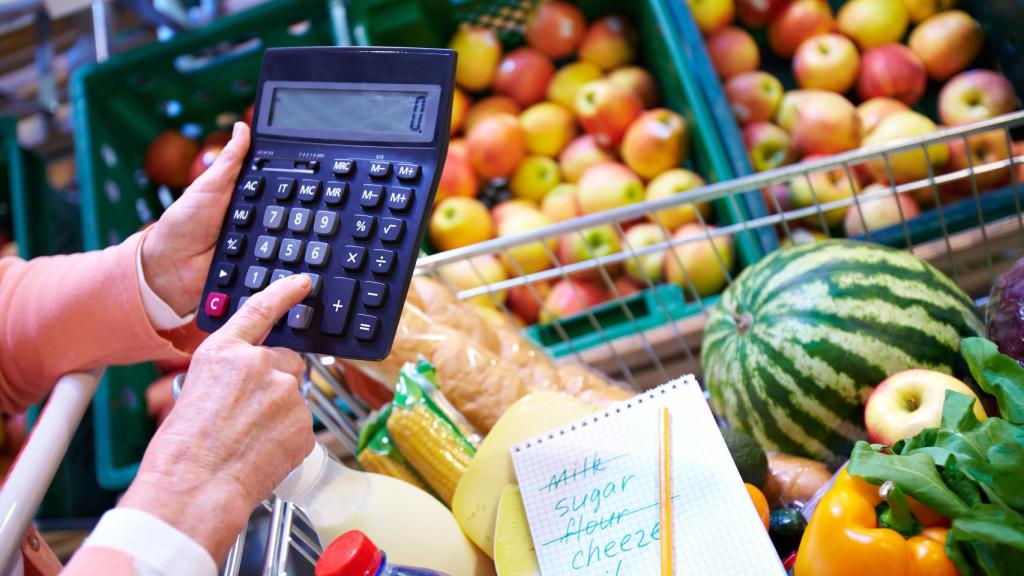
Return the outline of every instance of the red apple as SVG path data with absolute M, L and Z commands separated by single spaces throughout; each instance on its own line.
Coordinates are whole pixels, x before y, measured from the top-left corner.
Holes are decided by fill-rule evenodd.
M 706 35 L 731 24 L 734 18 L 735 12 L 734 0 L 686 0 L 694 19 L 702 33 Z
M 912 437 L 927 428 L 937 428 L 941 422 L 947 390 L 963 394 L 975 400 L 973 410 L 975 417 L 981 420 L 986 418 L 985 410 L 970 387 L 950 375 L 935 371 L 920 369 L 913 369 L 894 373 L 877 385 L 867 400 L 865 407 L 865 425 L 871 442 L 891 446 L 900 440 Z
M 245 110 L 242 116 L 242 120 L 251 127 L 253 125 L 253 121 L 255 108 L 254 104 L 250 104 Z
M 625 165 L 615 162 L 606 162 L 589 167 L 583 174 L 577 185 L 577 196 L 580 209 L 583 214 L 592 214 L 620 207 L 643 200 L 644 194 L 644 187 L 640 178 Z
M 689 142 L 689 130 L 685 119 L 678 114 L 665 108 L 657 108 L 643 113 L 629 126 L 621 144 L 620 153 L 625 163 L 646 181 L 663 172 L 679 165 L 687 155 Z
M 544 306 L 540 313 L 540 322 L 549 323 L 557 319 L 573 316 L 608 300 L 610 296 L 603 286 L 596 283 L 580 279 L 563 279 L 553 285 L 545 300 Z
M 222 145 L 217 144 L 204 146 L 196 156 L 190 165 L 188 177 L 190 185 L 193 182 L 213 164 L 223 149 Z
M 529 44 L 554 59 L 558 59 L 566 57 L 573 53 L 582 40 L 586 25 L 585 17 L 579 8 L 566 2 L 558 1 L 541 2 L 535 9 L 528 22 L 526 32 L 526 39 Z
M 528 47 L 522 47 L 512 51 L 502 59 L 494 79 L 493 88 L 495 93 L 508 95 L 522 107 L 526 107 L 543 100 L 547 92 L 547 87 L 554 73 L 554 66 L 549 58 L 542 52 L 536 49 Z
M 577 137 L 564 148 L 559 156 L 559 163 L 563 178 L 568 182 L 573 183 L 577 182 L 583 173 L 590 167 L 601 163 L 615 160 L 614 154 L 599 144 L 595 136 L 588 134 Z
M 744 143 L 754 169 L 759 172 L 780 167 L 796 161 L 796 150 L 791 137 L 785 130 L 769 122 L 757 122 L 746 125 L 742 131 Z
M 646 110 L 653 107 L 658 103 L 658 90 L 656 81 L 650 72 L 638 66 L 626 66 L 610 72 L 607 77 L 608 80 L 632 91 L 639 95 Z
M 1014 158 L 1013 162 L 1016 167 L 1016 183 L 1019 185 L 1024 185 L 1024 141 L 1014 142 L 1012 150 Z
M 909 24 L 909 16 L 906 8 L 901 0 L 850 0 L 843 5 L 838 14 L 838 30 L 856 42 L 862 51 L 881 45 L 899 42 L 905 34 Z
M 760 63 L 760 55 L 758 46 L 752 36 L 743 29 L 732 26 L 727 26 L 714 31 L 706 37 L 705 42 L 709 55 L 716 70 L 721 78 L 727 79 L 741 73 L 756 70 Z
M 612 255 L 619 252 L 621 247 L 618 235 L 615 228 L 607 224 L 568 233 L 559 239 L 557 255 L 559 261 L 562 266 L 584 262 Z M 573 278 L 582 278 L 600 281 L 603 277 L 601 271 L 602 266 L 609 275 L 615 275 L 619 270 L 618 264 L 601 263 L 600 265 L 573 274 Z
M 173 188 L 183 188 L 189 184 L 191 164 L 197 155 L 199 148 L 196 142 L 186 137 L 176 130 L 166 130 L 151 141 L 146 150 L 143 162 L 143 168 L 146 175 L 152 183 Z
M 580 61 L 590 62 L 607 71 L 617 68 L 632 62 L 635 57 L 636 34 L 630 22 L 621 16 L 611 15 L 595 21 L 587 30 L 579 47 L 578 54 Z
M 939 96 L 939 113 L 942 123 L 951 126 L 976 122 L 1012 112 L 1017 106 L 1017 96 L 1012 85 L 1006 77 L 999 73 L 989 70 L 975 69 L 963 72 L 950 79 L 942 89 Z
M 913 196 L 909 194 L 893 194 L 888 186 L 876 183 L 865 187 L 861 193 L 861 197 L 883 192 L 880 197 L 873 199 L 862 199 L 848 210 L 843 221 L 844 229 L 847 236 L 855 236 L 864 234 L 866 230 L 877 231 L 917 217 L 922 212 Z
M 459 196 L 476 197 L 479 184 L 468 157 L 468 151 L 463 140 L 454 140 L 450 144 L 435 196 L 435 203 L 452 196 Z
M 799 46 L 807 39 L 816 35 L 832 31 L 835 25 L 831 9 L 824 0 L 796 0 L 784 7 L 775 19 L 770 22 L 768 33 L 769 44 L 773 52 L 782 57 L 787 58 L 791 57 Z
M 620 298 L 624 298 L 640 292 L 644 290 L 646 286 L 642 284 L 638 281 L 626 276 L 622 276 L 615 279 L 613 287 L 614 289 L 613 296 Z
M 791 0 L 736 0 L 736 11 L 738 20 L 748 27 L 755 28 L 763 26 L 773 19 L 788 5 Z
M 468 132 L 466 139 L 471 164 L 478 174 L 487 179 L 507 177 L 513 173 L 525 157 L 527 153 L 524 134 L 516 117 L 504 114 L 496 114 L 481 121 Z
M 729 79 L 725 84 L 724 90 L 733 113 L 741 125 L 753 122 L 767 121 L 772 119 L 783 97 L 783 88 L 781 82 L 769 73 L 761 71 L 754 71 L 737 75 Z
M 966 13 L 960 10 L 952 10 L 933 15 L 919 24 L 910 34 L 908 45 L 924 64 L 930 77 L 937 81 L 944 81 L 968 67 L 980 52 L 984 42 L 984 33 L 979 23 Z
M 513 287 L 508 290 L 506 304 L 509 310 L 521 319 L 528 326 L 538 322 L 543 303 L 550 291 L 551 284 L 543 281 L 538 281 L 531 284 Z
M 642 101 L 635 92 L 603 79 L 593 81 L 583 86 L 578 92 L 575 107 L 576 114 L 585 130 L 596 137 L 598 142 L 605 146 L 615 146 L 620 142 L 630 124 L 642 112 Z
M 536 203 L 530 200 L 524 199 L 507 200 L 498 204 L 492 208 L 491 213 L 495 228 L 500 230 L 505 219 L 509 216 L 516 213 L 524 211 L 537 211 L 538 207 Z
M 769 212 L 773 214 L 787 212 L 797 207 L 795 199 L 791 187 L 785 183 L 777 183 L 762 189 L 761 192 L 764 202 Z
M 972 194 L 975 184 L 980 193 L 1004 184 L 1010 180 L 1011 175 L 1009 169 L 987 170 L 986 165 L 1008 160 L 1011 152 L 1004 131 L 1000 129 L 977 134 L 968 138 L 969 148 L 961 137 L 949 141 L 949 160 L 946 171 L 952 172 L 969 169 L 974 170 L 974 178 L 968 177 L 957 179 L 949 184 L 955 194 Z
M 856 46 L 847 37 L 834 33 L 830 33 L 811 37 L 799 46 L 794 56 L 793 65 L 794 77 L 801 88 L 827 90 L 839 93 L 845 93 L 852 87 L 857 78 L 860 65 L 860 58 Z
M 858 94 L 863 101 L 882 96 L 893 98 L 911 106 L 919 101 L 927 88 L 928 75 L 923 63 L 909 48 L 900 44 L 886 44 L 869 49 L 862 55 L 861 68 L 858 83 Z
M 495 114 L 508 114 L 514 116 L 518 116 L 522 109 L 514 100 L 507 96 L 497 95 L 491 95 L 477 102 L 470 107 L 464 122 L 464 130 L 467 134 L 478 123 L 482 120 Z
M 797 148 L 803 156 L 814 154 L 832 154 L 854 149 L 860 145 L 862 134 L 860 120 L 853 105 L 843 96 L 832 92 L 814 90 L 808 91 L 801 100 L 796 113 L 796 120 L 792 133 Z
M 490 86 L 494 78 L 503 50 L 501 42 L 496 32 L 487 28 L 471 26 L 466 26 L 459 29 L 451 39 L 449 47 L 456 51 L 458 56 L 455 79 L 459 86 L 471 92 L 477 92 Z
M 227 145 L 231 138 L 231 133 L 225 130 L 216 130 L 207 134 L 202 141 L 202 147 L 216 146 L 223 147 Z
M 884 117 L 893 112 L 909 110 L 909 107 L 904 103 L 889 97 L 876 97 L 861 103 L 857 108 L 857 113 L 861 121 L 864 134 L 870 133 Z

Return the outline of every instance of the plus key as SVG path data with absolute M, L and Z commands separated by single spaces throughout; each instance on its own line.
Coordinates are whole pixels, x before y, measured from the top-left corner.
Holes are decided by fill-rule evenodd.
M 332 277 L 324 280 L 324 304 L 321 327 L 322 332 L 332 335 L 342 335 L 345 330 L 349 316 L 354 293 L 357 287 L 357 281 L 353 279 L 344 277 Z

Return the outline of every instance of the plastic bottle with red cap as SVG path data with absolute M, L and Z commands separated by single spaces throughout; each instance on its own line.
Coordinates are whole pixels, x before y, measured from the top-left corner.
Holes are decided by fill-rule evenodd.
M 447 576 L 437 571 L 389 564 L 385 553 L 377 547 L 367 535 L 357 530 L 352 530 L 343 534 L 333 541 L 324 551 L 316 565 L 315 576 Z

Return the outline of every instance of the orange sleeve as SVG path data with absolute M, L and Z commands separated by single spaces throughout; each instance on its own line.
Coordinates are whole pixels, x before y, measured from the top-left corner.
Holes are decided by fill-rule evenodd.
M 12 258 L 0 258 L 0 413 L 17 413 L 43 398 L 60 376 L 73 371 L 119 364 L 130 364 L 148 360 L 186 358 L 205 337 L 194 325 L 158 333 L 150 323 L 143 304 L 136 267 L 136 254 L 145 235 L 143 230 L 120 244 L 101 251 L 40 258 L 29 261 Z

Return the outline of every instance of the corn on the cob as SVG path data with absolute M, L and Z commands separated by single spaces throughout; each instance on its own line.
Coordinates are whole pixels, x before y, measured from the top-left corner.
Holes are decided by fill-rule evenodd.
M 472 456 L 465 443 L 459 440 L 450 424 L 440 418 L 423 404 L 416 404 L 410 407 L 399 408 L 392 411 L 387 422 L 387 430 L 405 458 L 424 479 L 445 504 L 450 504 L 455 488 L 469 464 Z
M 387 455 L 378 453 L 370 449 L 365 449 L 359 453 L 357 460 L 365 471 L 386 475 L 402 480 L 415 486 L 431 494 L 430 489 L 416 473 L 408 466 L 396 461 Z

